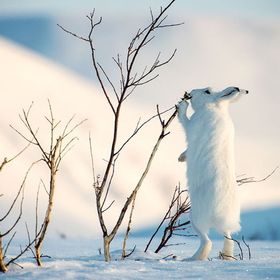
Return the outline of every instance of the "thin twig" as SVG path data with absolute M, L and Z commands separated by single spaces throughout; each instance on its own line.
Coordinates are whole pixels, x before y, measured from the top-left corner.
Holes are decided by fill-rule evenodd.
M 122 255 L 122 259 L 124 259 L 130 257 L 134 252 L 136 248 L 136 244 L 131 251 L 127 254 L 126 253 L 123 257 Z
M 256 179 L 253 177 L 247 177 L 239 179 L 236 180 L 239 186 L 243 184 L 254 183 L 262 182 L 266 180 L 272 176 L 278 169 L 279 167 L 277 166 L 273 171 L 263 178 L 261 179 Z
M 93 185 L 95 188 L 97 184 L 95 172 L 95 168 L 93 156 L 93 151 L 92 140 L 90 132 L 89 135 L 89 141 L 90 151 L 91 163 L 92 173 L 93 181 Z
M 13 224 L 6 232 L 2 233 L 0 233 L 0 237 L 3 237 L 9 234 L 15 227 L 18 223 L 22 216 L 22 212 L 24 197 L 24 190 L 26 181 L 29 174 L 34 165 L 41 161 L 39 160 L 40 161 L 33 162 L 28 169 L 25 175 L 17 194 L 10 207 L 7 212 L 0 220 L 0 222 L 1 222 L 7 218 L 13 209 L 21 193 L 22 196 L 20 204 L 20 207 L 18 216 Z
M 65 32 L 77 38 L 86 42 L 89 42 L 89 39 L 85 38 L 74 33 L 68 30 L 59 24 L 56 25 L 63 30 Z
M 16 234 L 16 232 L 14 232 L 6 245 L 4 249 L 4 259 L 6 256 L 6 254 L 10 245 Z
M 138 120 L 135 130 L 133 132 L 121 146 L 116 150 L 115 155 L 118 155 L 123 149 L 132 139 L 135 135 L 136 136 L 139 131 L 147 124 L 154 119 L 174 109 L 174 107 L 172 107 L 170 108 L 165 110 L 161 112 L 160 113 L 158 109 L 157 112 L 157 113 L 149 118 L 140 125 Z
M 182 195 L 187 191 L 185 190 L 181 191 L 180 186 L 176 186 L 168 209 L 165 215 L 161 221 L 159 225 L 151 237 L 147 245 L 146 244 L 145 252 L 147 251 L 152 241 L 166 220 L 170 220 L 165 228 L 160 242 L 158 246 L 155 251 L 157 254 L 161 249 L 170 245 L 167 244 L 169 240 L 170 240 L 172 236 L 185 236 L 185 234 L 181 234 L 176 232 L 186 230 L 185 226 L 190 224 L 190 221 L 180 222 L 180 218 L 183 214 L 187 213 L 190 209 L 190 203 L 187 195 L 186 199 L 182 199 Z M 163 124 L 164 124 L 164 120 L 160 120 Z M 174 210 L 174 214 L 172 213 Z
M 251 259 L 251 251 L 249 246 L 245 241 L 244 235 L 243 237 L 242 235 L 242 240 L 245 245 L 246 246 L 248 250 L 248 255 L 250 261 Z
M 31 144 L 31 142 L 29 142 L 26 146 L 15 155 L 9 159 L 6 156 L 3 161 L 0 165 L 0 172 L 1 172 L 4 166 L 12 161 L 21 155 Z
M 229 236 L 223 236 L 227 239 L 233 241 L 237 244 L 240 251 L 240 260 L 243 260 L 244 258 L 244 256 L 243 252 L 242 247 L 239 241 L 235 239 L 231 238 L 227 237 Z M 228 257 L 229 256 L 224 255 L 224 256 Z

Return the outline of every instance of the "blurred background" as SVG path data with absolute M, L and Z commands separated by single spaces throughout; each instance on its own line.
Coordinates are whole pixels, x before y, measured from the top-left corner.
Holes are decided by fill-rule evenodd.
M 94 193 L 92 187 L 88 135 L 89 131 L 93 134 L 95 159 L 98 172 L 102 175 L 105 161 L 108 156 L 112 124 L 112 117 L 100 91 L 91 63 L 90 48 L 86 43 L 66 34 L 56 24 L 61 25 L 77 34 L 88 36 L 89 22 L 86 17 L 95 8 L 96 17 L 102 16 L 103 21 L 94 34 L 97 59 L 115 82 L 120 77 L 112 58 L 119 54 L 123 58 L 130 41 L 139 28 L 147 26 L 150 19 L 150 7 L 156 15 L 161 6 L 168 5 L 166 0 L 143 1 L 119 0 L 40 1 L 30 0 L 0 0 L 0 92 L 1 96 L 0 113 L 0 157 L 12 157 L 25 145 L 24 140 L 10 128 L 10 124 L 24 130 L 18 116 L 22 109 L 27 107 L 34 101 L 32 120 L 34 127 L 40 127 L 40 135 L 45 142 L 48 138 L 48 127 L 43 116 L 48 114 L 47 98 L 51 100 L 56 117 L 65 122 L 75 113 L 78 121 L 87 117 L 87 123 L 76 131 L 79 140 L 62 165 L 59 175 L 53 222 L 50 231 L 51 236 L 77 236 L 98 237 L 100 233 L 95 211 Z M 280 116 L 279 112 L 280 96 L 278 92 L 280 87 L 280 2 L 276 0 L 206 0 L 177 0 L 168 12 L 167 23 L 185 23 L 180 26 L 159 30 L 154 41 L 146 48 L 137 67 L 141 69 L 152 62 L 160 51 L 163 60 L 171 55 L 176 47 L 177 53 L 173 60 L 159 71 L 160 77 L 149 84 L 139 88 L 127 103 L 122 121 L 121 140 L 133 130 L 139 118 L 144 120 L 154 113 L 156 104 L 163 108 L 168 108 L 176 104 L 185 91 L 208 86 L 218 90 L 231 86 L 237 86 L 249 90 L 250 94 L 231 106 L 231 113 L 236 129 L 236 163 L 237 175 L 255 176 L 257 180 L 263 178 L 280 164 Z M 144 232 L 153 228 L 164 214 L 175 186 L 180 182 L 182 186 L 186 186 L 185 165 L 177 162 L 177 157 L 185 149 L 184 136 L 176 120 L 170 128 L 171 132 L 162 145 L 150 173 L 139 194 L 135 212 L 134 231 Z M 242 205 L 242 233 L 248 238 L 280 239 L 280 175 L 279 171 L 263 182 L 240 186 Z M 119 164 L 110 199 L 116 201 L 107 217 L 109 223 L 113 224 L 125 199 L 141 174 L 159 131 L 159 124 L 155 121 L 147 126 L 123 154 Z M 10 164 L 0 173 L 1 213 L 9 206 L 31 161 L 41 156 L 35 148 L 29 148 L 26 152 Z M 47 175 L 47 171 L 41 166 L 32 173 L 27 184 L 24 219 L 33 227 L 35 199 L 39 180 Z M 44 213 L 45 194 L 41 192 L 40 213 Z

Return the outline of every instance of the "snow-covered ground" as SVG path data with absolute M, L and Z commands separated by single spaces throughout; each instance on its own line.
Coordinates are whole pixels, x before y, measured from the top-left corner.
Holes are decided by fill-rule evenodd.
M 28 257 L 23 258 L 19 262 L 23 269 L 18 266 L 11 266 L 9 272 L 4 275 L 0 275 L 0 279 L 9 279 L 32 280 L 39 279 L 43 280 L 48 279 L 74 279 L 111 279 L 134 279 L 142 279 L 225 279 L 229 280 L 234 279 L 244 279 L 248 280 L 265 279 L 280 279 L 280 242 L 256 241 L 248 241 L 252 257 L 250 261 L 248 258 L 248 251 L 243 244 L 242 249 L 244 256 L 244 260 L 232 261 L 222 261 L 217 258 L 218 253 L 222 246 L 222 240 L 214 241 L 214 243 L 210 261 L 203 261 L 187 262 L 182 260 L 190 256 L 194 251 L 198 245 L 198 239 L 186 238 L 178 240 L 174 240 L 174 242 L 185 242 L 185 244 L 166 248 L 159 254 L 155 254 L 150 251 L 146 255 L 143 251 L 148 240 L 147 238 L 133 238 L 128 241 L 132 246 L 137 245 L 135 252 L 125 261 L 120 260 L 120 239 L 114 244 L 112 256 L 114 260 L 109 263 L 104 262 L 102 258 L 98 253 L 99 243 L 95 240 L 84 239 L 80 240 L 76 239 L 72 240 L 48 240 L 44 253 L 52 257 L 44 260 L 44 266 L 41 268 L 36 267 L 32 258 Z M 241 253 L 236 247 L 236 254 Z M 16 249 L 15 245 L 12 249 Z

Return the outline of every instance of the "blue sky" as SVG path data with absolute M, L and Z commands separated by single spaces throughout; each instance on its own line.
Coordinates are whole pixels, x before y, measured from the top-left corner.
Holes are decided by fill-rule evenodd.
M 168 3 L 170 1 L 164 0 L 142 0 L 140 1 L 134 0 L 61 0 L 57 1 L 53 0 L 48 1 L 44 0 L 40 1 L 36 0 L 0 0 L 0 15 L 37 14 L 46 14 L 69 13 L 87 11 L 94 7 L 101 10 L 103 14 L 107 12 L 110 13 L 127 14 L 127 12 L 136 14 L 140 14 L 150 6 L 155 7 Z M 182 11 L 190 15 L 203 14 L 208 14 L 228 16 L 255 17 L 262 19 L 264 18 L 273 19 L 280 17 L 280 0 L 194 0 L 177 0 L 175 6 L 176 12 Z

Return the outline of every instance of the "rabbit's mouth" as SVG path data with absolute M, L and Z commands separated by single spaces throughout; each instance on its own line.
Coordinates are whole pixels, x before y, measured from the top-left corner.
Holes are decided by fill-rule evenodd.
M 189 94 L 191 93 L 185 92 L 183 99 L 186 100 L 188 100 L 192 98 L 193 97 Z

